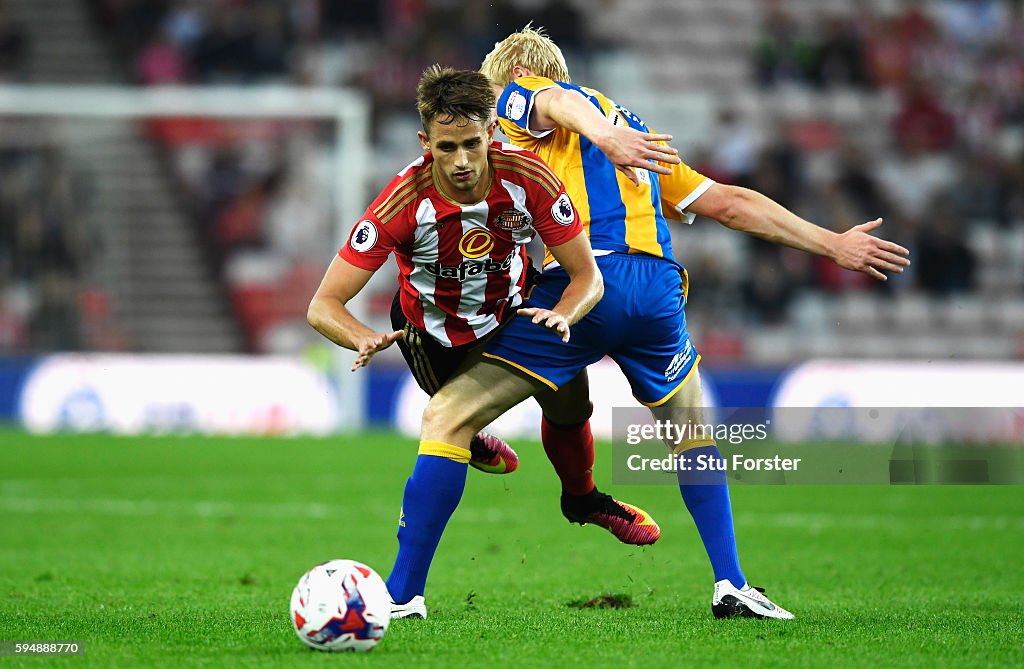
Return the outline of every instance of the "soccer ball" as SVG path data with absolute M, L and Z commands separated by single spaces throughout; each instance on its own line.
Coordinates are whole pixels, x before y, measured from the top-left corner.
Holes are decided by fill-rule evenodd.
M 293 626 L 300 639 L 314 649 L 328 651 L 370 651 L 383 638 L 390 621 L 391 601 L 385 583 L 373 569 L 357 561 L 336 559 L 315 566 L 302 576 L 292 593 L 290 609 Z

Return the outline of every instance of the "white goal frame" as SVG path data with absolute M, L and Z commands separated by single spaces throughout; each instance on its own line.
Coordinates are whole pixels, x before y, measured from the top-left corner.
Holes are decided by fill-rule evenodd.
M 340 247 L 365 209 L 367 174 L 370 140 L 370 105 L 366 95 L 357 90 L 341 88 L 303 88 L 272 86 L 239 87 L 235 86 L 167 86 L 140 88 L 121 86 L 60 85 L 0 85 L 0 116 L 125 119 L 191 116 L 227 119 L 265 118 L 288 119 L 316 119 L 333 122 L 335 126 L 333 160 L 333 206 L 336 249 Z M 366 375 L 348 373 L 356 353 L 336 347 L 333 370 L 339 389 L 340 426 L 343 431 L 359 430 L 365 423 Z M 365 321 L 366 311 L 362 301 L 349 307 L 358 318 Z

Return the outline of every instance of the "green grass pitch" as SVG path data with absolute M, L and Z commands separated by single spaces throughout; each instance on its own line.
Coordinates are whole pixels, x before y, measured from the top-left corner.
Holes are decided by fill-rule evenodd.
M 645 549 L 623 546 L 599 528 L 568 525 L 557 512 L 557 482 L 537 443 L 517 443 L 523 466 L 510 477 L 470 472 L 465 498 L 450 524 L 434 562 L 427 590 L 428 621 L 396 621 L 374 653 L 336 656 L 305 649 L 291 630 L 287 603 L 296 580 L 311 565 L 334 557 L 361 559 L 386 576 L 396 549 L 395 531 L 402 489 L 416 453 L 414 441 L 385 433 L 335 439 L 65 436 L 35 437 L 7 429 L 0 436 L 0 639 L 81 640 L 88 646 L 84 658 L 0 658 L 0 665 L 110 667 L 194 666 L 311 667 L 588 667 L 821 666 L 979 667 L 1024 666 L 1024 496 L 1020 487 L 977 486 L 865 487 L 733 487 L 733 500 L 742 563 L 749 579 L 798 616 L 794 622 L 711 619 L 711 571 L 691 520 L 673 486 L 618 487 L 611 492 L 650 511 L 664 530 L 659 544 Z M 632 608 L 580 610 L 567 604 L 607 594 L 630 596 Z M 608 449 L 598 450 L 599 483 L 608 490 Z

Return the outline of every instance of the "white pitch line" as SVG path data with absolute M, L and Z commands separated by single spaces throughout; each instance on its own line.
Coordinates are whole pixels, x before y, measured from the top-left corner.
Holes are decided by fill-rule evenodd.
M 0 512 L 27 514 L 65 513 L 78 515 L 87 514 L 140 517 L 161 516 L 207 518 L 235 517 L 289 519 L 323 519 L 350 517 L 353 508 L 337 504 L 288 502 L 240 503 L 211 500 L 187 501 L 147 499 L 85 498 L 37 498 L 20 497 L 0 497 Z M 790 512 L 769 513 L 737 511 L 735 518 L 736 525 L 742 527 L 770 527 L 801 530 L 816 533 L 834 530 L 902 531 L 925 527 L 945 531 L 1024 531 L 1024 517 L 1004 515 L 960 515 L 925 517 L 901 517 L 895 516 Z M 531 521 L 513 508 L 483 508 L 465 507 L 455 511 L 458 522 L 486 524 L 517 524 Z M 359 510 L 359 515 L 371 522 L 389 522 L 397 517 L 397 503 L 395 509 Z M 686 513 L 680 508 L 677 513 Z
M 251 517 L 328 519 L 346 513 L 345 507 L 316 503 L 254 503 L 240 504 L 231 502 L 213 501 L 136 500 L 91 498 L 62 499 L 44 498 L 0 498 L 0 510 L 12 513 L 39 514 L 44 513 L 89 513 L 101 515 L 130 516 L 188 516 L 202 518 L 215 518 L 245 516 Z
M 753 512 L 736 512 L 735 524 L 742 526 L 767 526 L 807 530 L 815 533 L 840 528 L 846 530 L 879 530 L 902 531 L 914 528 L 926 527 L 948 531 L 968 530 L 983 531 L 1001 530 L 1024 531 L 1024 517 L 1001 515 L 962 515 L 919 517 L 910 517 L 867 515 L 834 515 L 823 513 L 785 512 L 773 513 Z

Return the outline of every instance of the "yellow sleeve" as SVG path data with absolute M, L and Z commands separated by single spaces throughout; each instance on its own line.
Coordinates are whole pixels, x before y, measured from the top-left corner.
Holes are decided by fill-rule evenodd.
M 508 138 L 511 143 L 519 147 L 534 151 L 541 140 L 533 136 L 528 132 L 519 126 L 507 119 L 499 117 L 498 121 L 500 128 Z
M 512 143 L 523 148 L 532 149 L 553 132 L 547 131 L 538 133 L 529 131 L 529 121 L 532 111 L 535 95 L 544 90 L 558 87 L 558 83 L 546 77 L 534 76 L 525 76 L 510 82 L 499 96 L 496 105 L 500 127 Z
M 672 166 L 672 175 L 659 175 L 663 212 L 666 218 L 692 223 L 696 215 L 686 211 L 688 206 L 716 182 L 691 169 L 686 163 L 680 163 Z

